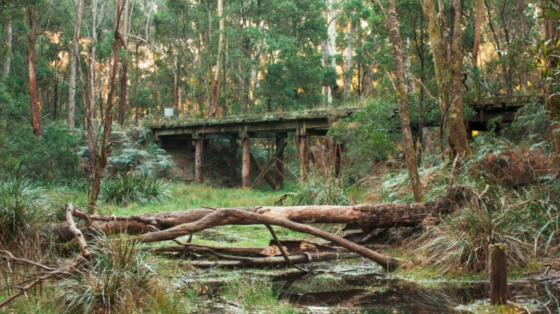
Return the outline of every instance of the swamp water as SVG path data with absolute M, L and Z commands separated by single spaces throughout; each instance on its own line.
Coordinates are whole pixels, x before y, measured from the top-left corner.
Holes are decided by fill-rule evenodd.
M 226 269 L 214 269 L 190 271 L 177 279 L 174 286 L 193 289 L 199 299 L 204 299 L 207 305 L 203 308 L 205 313 L 247 313 L 239 299 L 228 297 L 228 290 L 237 289 L 241 285 L 249 286 L 256 283 L 266 284 L 255 289 L 269 288 L 273 293 L 274 297 L 292 304 L 296 313 L 389 313 L 398 314 L 431 313 L 493 313 L 489 304 L 488 283 L 478 281 L 468 282 L 464 281 L 432 280 L 414 281 L 406 278 L 388 274 L 379 267 L 364 260 L 357 259 L 334 262 L 316 263 L 309 266 L 314 273 L 303 273 L 286 268 L 230 270 Z M 497 313 L 560 313 L 560 287 L 556 284 L 527 280 L 515 280 L 508 284 L 513 301 L 525 311 L 500 311 Z M 275 310 L 265 306 L 248 312 L 255 313 L 275 313 Z

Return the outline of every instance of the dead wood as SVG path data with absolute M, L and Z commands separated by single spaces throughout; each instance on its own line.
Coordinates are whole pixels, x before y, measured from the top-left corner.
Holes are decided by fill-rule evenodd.
M 187 262 L 183 265 L 188 265 L 200 268 L 207 268 L 220 266 L 225 267 L 236 267 L 259 266 L 282 265 L 288 264 L 284 257 L 268 257 L 266 258 L 253 258 L 249 261 L 193 261 Z M 354 253 L 339 253 L 317 254 L 312 254 L 308 253 L 289 257 L 291 263 L 296 264 L 325 261 L 356 258 L 360 257 L 360 254 Z
M 440 215 L 450 213 L 456 208 L 455 204 L 462 202 L 472 196 L 472 191 L 466 186 L 453 186 L 447 196 L 431 202 L 408 204 L 383 203 L 379 204 L 364 204 L 349 206 L 316 205 L 302 206 L 272 206 L 241 208 L 225 208 L 224 210 L 236 210 L 261 214 L 274 218 L 280 218 L 299 223 L 339 223 L 356 224 L 366 232 L 370 232 L 376 228 L 401 227 L 420 225 L 425 218 L 431 216 L 436 218 Z M 106 234 L 125 233 L 136 235 L 172 228 L 182 224 L 196 222 L 216 211 L 211 209 L 192 209 L 190 210 L 128 216 L 109 216 L 87 215 L 79 211 L 74 211 L 74 217 L 93 220 L 92 228 L 86 231 L 92 232 L 96 229 Z M 73 234 L 68 230 L 68 226 L 59 225 L 54 230 L 61 241 L 67 241 L 73 238 Z M 230 217 L 224 224 L 237 225 L 255 224 L 253 220 L 240 217 Z
M 52 278 L 56 278 L 67 275 L 85 261 L 83 260 L 90 258 L 91 254 L 88 249 L 87 243 L 86 243 L 82 233 L 76 226 L 73 220 L 73 208 L 71 204 L 67 204 L 66 207 L 66 218 L 70 232 L 72 232 L 81 248 L 80 255 L 77 256 L 71 264 L 54 269 L 34 262 L 25 260 L 25 263 L 44 269 L 48 271 L 27 285 L 22 287 L 16 287 L 20 290 L 0 303 L 0 308 L 22 295 L 26 293 L 26 292 L 42 282 Z M 16 259 L 21 263 L 22 259 Z M 9 252 L 7 255 L 13 257 Z
M 310 234 L 335 243 L 346 248 L 350 251 L 355 252 L 374 261 L 389 270 L 395 270 L 398 266 L 398 261 L 382 254 L 378 253 L 359 245 L 314 227 L 294 222 L 286 219 L 269 217 L 265 214 L 260 214 L 252 212 L 234 209 L 225 209 L 215 211 L 196 222 L 183 224 L 166 230 L 144 234 L 137 237 L 138 242 L 153 242 L 174 239 L 191 233 L 195 233 L 200 231 L 222 225 L 228 225 L 241 219 L 252 224 L 267 224 L 280 226 L 291 230 Z
M 290 266 L 299 270 L 303 272 L 309 273 L 309 271 L 299 267 L 292 263 L 283 247 L 274 230 L 270 224 L 265 224 L 265 225 L 270 232 L 273 237 L 276 244 L 282 255 L 286 261 Z

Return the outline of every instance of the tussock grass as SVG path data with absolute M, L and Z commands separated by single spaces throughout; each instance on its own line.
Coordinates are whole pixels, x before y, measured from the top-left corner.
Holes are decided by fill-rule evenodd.
M 229 283 L 228 287 L 224 292 L 224 298 L 237 302 L 246 313 L 295 313 L 295 310 L 291 307 L 287 301 L 279 301 L 278 298 L 282 291 L 282 290 L 272 285 L 270 281 L 255 279 L 240 279 Z
M 170 198 L 168 185 L 164 180 L 156 178 L 157 177 L 135 174 L 126 174 L 124 175 L 118 175 L 117 177 L 103 181 L 100 195 L 100 199 L 109 204 L 115 204 L 124 205 L 133 202 L 141 203 L 160 202 L 164 201 Z
M 159 286 L 156 279 L 157 262 L 153 260 L 147 261 L 147 255 L 139 250 L 136 244 L 132 243 L 123 234 L 115 237 L 108 237 L 102 236 L 96 239 L 96 244 L 90 248 L 95 259 L 87 262 L 84 269 L 71 278 L 60 283 L 60 288 L 58 296 L 63 302 L 65 313 L 103 313 L 127 311 L 128 313 L 132 309 L 146 307 L 150 299 L 159 298 L 158 293 Z

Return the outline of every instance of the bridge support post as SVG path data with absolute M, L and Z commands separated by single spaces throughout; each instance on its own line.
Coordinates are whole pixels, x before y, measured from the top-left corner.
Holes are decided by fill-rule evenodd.
M 275 162 L 274 181 L 275 179 L 276 190 L 280 190 L 283 189 L 284 179 L 284 153 L 283 151 L 278 155 L 278 159 Z M 284 146 L 284 138 L 277 138 L 276 141 L 276 148 L 277 154 L 281 148 Z
M 309 164 L 310 160 L 310 137 L 308 134 L 304 135 L 299 134 L 301 135 L 296 138 L 299 142 L 300 152 L 300 165 L 301 181 L 307 181 L 310 170 Z
M 236 170 L 237 160 L 237 151 L 239 147 L 239 145 L 236 138 L 230 140 L 230 185 L 231 187 L 235 186 L 236 177 L 235 168 Z
M 202 173 L 203 159 L 203 140 L 204 139 L 200 138 L 195 140 L 195 182 L 200 185 L 203 181 Z
M 245 137 L 241 139 L 242 149 L 242 185 L 243 189 L 246 189 L 250 187 L 251 181 L 251 176 L 250 145 L 250 139 L 249 137 Z

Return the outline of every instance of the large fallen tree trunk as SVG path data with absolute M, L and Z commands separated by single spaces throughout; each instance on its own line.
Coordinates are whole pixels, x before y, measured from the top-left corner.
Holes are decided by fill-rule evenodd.
M 226 208 L 222 210 L 239 210 L 264 215 L 268 217 L 284 219 L 300 223 L 343 223 L 356 224 L 367 232 L 377 228 L 412 226 L 420 224 L 426 217 L 447 214 L 453 211 L 456 203 L 462 202 L 465 198 L 469 198 L 472 193 L 469 189 L 461 186 L 455 186 L 448 195 L 432 202 L 408 204 L 387 203 L 377 204 L 364 204 L 348 206 L 315 205 L 305 206 L 271 206 L 244 208 Z M 204 208 L 162 213 L 125 216 L 102 216 L 92 215 L 86 216 L 78 211 L 74 212 L 75 217 L 94 221 L 92 226 L 104 233 L 111 234 L 123 232 L 136 235 L 169 229 L 179 225 L 198 221 L 215 212 L 215 209 L 208 209 Z M 256 224 L 252 220 L 241 217 L 230 217 L 225 225 L 243 225 Z M 70 240 L 73 236 L 66 226 L 58 226 L 55 231 L 61 240 Z

